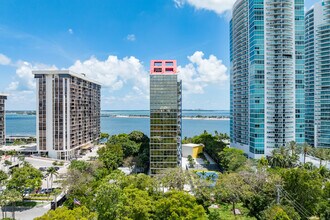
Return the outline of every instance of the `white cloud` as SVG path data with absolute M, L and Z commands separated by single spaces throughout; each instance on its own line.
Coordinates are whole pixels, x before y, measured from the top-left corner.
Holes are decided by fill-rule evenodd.
M 185 0 L 174 0 L 175 6 L 178 8 L 184 7 L 183 6 L 185 2 Z
M 73 34 L 74 33 L 73 29 L 69 28 L 68 31 L 69 34 Z
M 135 41 L 136 40 L 136 36 L 134 34 L 131 34 L 127 35 L 126 39 L 129 41 Z
M 190 63 L 182 67 L 178 65 L 179 77 L 182 81 L 184 90 L 189 94 L 194 93 L 204 93 L 204 88 L 211 84 L 215 84 L 219 85 L 223 84 L 228 81 L 229 77 L 227 74 L 227 68 L 222 62 L 222 61 L 217 59 L 214 55 L 210 55 L 208 59 L 204 58 L 204 53 L 200 51 L 196 51 L 192 56 L 188 56 Z
M 127 82 L 132 82 L 134 86 L 145 94 L 147 93 L 149 78 L 148 74 L 143 65 L 138 59 L 132 56 L 120 59 L 116 56 L 109 56 L 105 61 L 99 60 L 95 57 L 91 57 L 90 59 L 83 61 L 78 60 L 69 69 L 75 72 L 80 73 L 85 73 L 88 77 L 93 79 L 101 83 L 103 87 L 108 88 L 112 90 L 118 90 L 122 88 Z
M 92 57 L 86 60 L 77 60 L 69 69 L 77 73 L 85 73 L 87 77 L 95 80 L 101 83 L 106 95 L 102 95 L 102 106 L 108 109 L 111 108 L 117 109 L 124 108 L 135 109 L 134 108 L 147 108 L 149 97 L 149 74 L 147 70 L 148 67 L 143 65 L 140 60 L 133 56 L 129 57 L 125 57 L 121 59 L 116 56 L 111 55 L 107 58 L 102 60 Z M 228 82 L 227 67 L 218 58 L 213 55 L 205 58 L 203 52 L 197 51 L 188 58 L 189 63 L 184 66 L 178 66 L 179 77 L 183 82 L 184 95 L 195 94 L 203 94 L 206 87 L 210 85 L 215 85 L 220 88 L 226 82 Z M 23 104 L 27 100 L 35 99 L 35 80 L 31 70 L 50 69 L 56 69 L 58 67 L 44 64 L 32 63 L 24 61 L 18 61 L 16 64 L 16 74 L 11 83 L 7 86 L 6 91 L 17 100 L 21 100 Z M 27 105 L 32 105 L 32 101 L 28 101 Z
M 16 65 L 17 66 L 16 73 L 13 83 L 12 81 L 7 88 L 7 90 L 12 91 L 16 91 L 14 90 L 20 91 L 24 91 L 31 90 L 35 89 L 35 84 L 34 77 L 32 73 L 32 70 L 51 69 L 57 69 L 57 67 L 55 66 L 51 66 L 43 64 L 34 64 L 24 61 L 18 61 Z
M 9 106 L 11 110 L 31 110 L 35 109 L 36 103 L 36 98 L 35 91 L 30 90 L 27 90 L 23 91 L 15 91 L 5 92 L 9 94 L 6 105 Z
M 12 82 L 5 88 L 5 93 L 9 93 L 9 97 L 7 101 L 9 109 L 20 110 L 35 109 L 35 82 L 34 77 L 31 70 L 53 69 L 57 69 L 55 65 L 51 66 L 44 64 L 37 63 L 33 64 L 26 61 L 19 61 L 11 65 L 16 67 L 16 73 L 14 77 Z
M 183 7 L 184 4 L 188 4 L 194 7 L 198 10 L 202 10 L 201 9 L 213 11 L 220 15 L 221 14 L 223 14 L 231 10 L 236 0 L 173 0 L 175 4 L 176 7 Z
M 116 100 L 118 106 L 123 105 L 123 102 L 129 104 L 136 105 L 147 102 L 149 95 L 149 74 L 144 68 L 143 64 L 135 57 L 127 57 L 120 59 L 116 56 L 110 56 L 104 60 L 99 60 L 95 57 L 90 57 L 92 58 L 83 61 L 77 60 L 69 69 L 77 73 L 85 73 L 87 77 L 96 80 L 102 84 L 103 89 L 108 90 L 111 94 L 116 90 L 121 90 L 125 86 L 131 86 L 131 89 L 126 89 L 121 92 L 121 95 L 116 95 Z M 35 94 L 35 80 L 31 70 L 53 69 L 57 69 L 57 67 L 48 65 L 31 63 L 24 61 L 19 61 L 15 64 L 16 68 L 16 73 L 11 83 L 7 86 L 6 91 L 12 97 L 21 97 L 22 100 L 30 100 L 31 93 Z M 105 97 L 103 97 L 106 103 L 110 102 Z M 26 99 L 22 97 L 26 95 Z
M 10 58 L 9 58 L 5 55 L 4 54 L 0 54 L 0 65 L 9 65 L 11 62 Z
M 18 86 L 19 86 L 19 82 L 17 81 L 13 81 L 15 82 L 11 82 L 7 88 L 7 90 L 11 91 L 16 90 L 17 90 Z

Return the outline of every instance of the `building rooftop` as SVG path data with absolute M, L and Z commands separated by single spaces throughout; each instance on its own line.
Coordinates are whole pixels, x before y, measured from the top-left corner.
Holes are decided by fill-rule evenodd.
M 70 70 L 35 70 L 31 72 L 33 73 L 31 74 L 38 75 L 49 75 L 66 74 L 71 75 L 71 76 L 79 78 L 96 84 L 100 85 L 102 84 L 98 82 L 87 77 L 86 74 L 82 73 L 79 74 L 74 72 Z
M 150 73 L 153 74 L 176 74 L 177 72 L 177 67 L 176 60 L 151 60 L 150 69 Z
M 202 144 L 196 144 L 191 143 L 187 144 L 182 144 L 182 147 L 191 147 L 191 148 L 203 146 L 204 148 L 204 145 Z

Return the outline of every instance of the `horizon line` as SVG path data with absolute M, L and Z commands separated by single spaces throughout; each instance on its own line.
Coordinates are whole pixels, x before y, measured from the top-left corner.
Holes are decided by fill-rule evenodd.
M 101 108 L 101 111 L 150 111 L 150 109 L 106 109 L 102 110 Z M 182 111 L 230 111 L 230 109 L 182 109 Z M 16 112 L 21 111 L 37 111 L 35 110 L 28 109 L 24 110 L 18 110 L 8 109 L 4 111 L 18 111 Z

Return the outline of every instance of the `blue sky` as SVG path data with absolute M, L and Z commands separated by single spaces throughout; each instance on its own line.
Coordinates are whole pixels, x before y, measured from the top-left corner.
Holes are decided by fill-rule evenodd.
M 235 0 L 75 0 L 55 0 L 51 1 L 39 0 L 2 0 L 0 4 L 0 91 L 9 94 L 7 105 L 8 110 L 35 109 L 35 85 L 31 70 L 36 69 L 65 69 L 69 68 L 77 72 L 84 72 L 90 77 L 99 81 L 103 84 L 102 95 L 102 109 L 148 109 L 149 105 L 148 94 L 148 75 L 149 63 L 151 59 L 177 59 L 179 67 L 179 74 L 184 84 L 184 91 L 183 108 L 188 109 L 229 109 L 229 26 L 230 8 Z M 309 8 L 314 1 L 308 0 L 305 8 Z

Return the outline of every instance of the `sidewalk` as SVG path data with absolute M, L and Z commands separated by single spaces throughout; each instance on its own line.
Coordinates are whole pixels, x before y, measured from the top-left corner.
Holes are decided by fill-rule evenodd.
M 15 219 L 18 220 L 32 220 L 37 217 L 41 216 L 50 210 L 50 202 L 49 204 L 37 205 L 37 206 L 32 208 L 26 207 L 16 207 L 15 215 Z M 7 212 L 7 218 L 12 218 L 12 213 L 10 206 Z M 2 217 L 2 212 L 1 215 Z

